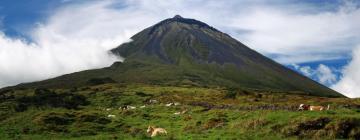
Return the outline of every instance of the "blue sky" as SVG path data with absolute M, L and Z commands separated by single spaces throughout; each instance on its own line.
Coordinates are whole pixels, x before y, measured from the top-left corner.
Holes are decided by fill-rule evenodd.
M 9 36 L 16 36 L 25 34 L 20 30 L 31 28 L 35 24 L 44 20 L 50 10 L 55 8 L 63 4 L 61 1 L 49 0 L 31 0 L 33 1 L 25 0 L 16 0 L 18 1 L 10 0 L 4 0 L 0 1 L 0 15 L 2 19 L 2 23 L 3 31 Z
M 153 1 L 139 0 L 125 0 L 121 1 L 111 0 L 106 1 L 94 0 L 2 0 L 0 4 L 0 33 L 4 34 L 0 38 L 0 67 L 0 86 L 4 86 L 44 79 L 71 72 L 93 68 L 104 67 L 122 58 L 113 58 L 113 56 L 107 56 L 106 50 L 125 42 L 135 33 L 159 21 L 177 14 L 203 21 L 229 34 L 240 41 L 259 52 L 292 69 L 336 90 L 348 92 L 350 96 L 360 96 L 360 93 L 347 89 L 356 89 L 357 84 L 357 61 L 351 59 L 357 54 L 356 49 L 360 41 L 360 18 L 359 1 L 351 0 L 280 0 L 276 1 L 258 0 L 239 0 L 218 1 L 212 0 L 208 1 L 202 0 L 157 0 Z M 41 74 L 37 73 L 39 66 L 47 70 Z M 75 51 L 84 47 L 88 47 L 88 52 Z M 14 56 L 23 56 L 15 60 Z M 23 71 L 25 65 L 28 69 L 27 71 Z M 89 60 L 84 57 L 93 58 Z

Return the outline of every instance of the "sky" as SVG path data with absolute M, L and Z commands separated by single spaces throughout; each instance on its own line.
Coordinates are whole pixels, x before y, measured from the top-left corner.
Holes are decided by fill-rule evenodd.
M 0 0 L 0 87 L 10 86 L 22 83 L 42 80 L 82 70 L 106 67 L 117 61 L 121 61 L 125 58 L 112 55 L 107 51 L 129 40 L 132 35 L 160 21 L 178 14 L 183 17 L 196 19 L 204 22 L 230 35 L 251 48 L 300 73 L 349 97 L 360 97 L 360 2 L 355 0 L 278 0 L 274 1 L 266 0 L 153 0 L 30 0 Z

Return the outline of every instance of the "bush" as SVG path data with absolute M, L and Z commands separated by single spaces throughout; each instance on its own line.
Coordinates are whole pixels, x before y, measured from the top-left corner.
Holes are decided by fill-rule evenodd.
M 87 81 L 87 84 L 92 86 L 97 85 L 99 85 L 109 83 L 116 83 L 116 81 L 108 77 L 104 77 L 106 78 L 93 78 Z
M 135 94 L 138 96 L 142 97 L 153 96 L 153 95 L 142 92 L 136 92 Z
M 231 88 L 227 89 L 227 91 L 225 97 L 226 98 L 235 99 L 238 93 L 239 89 L 234 88 Z
M 89 122 L 103 124 L 107 124 L 111 122 L 112 121 L 107 118 L 102 116 L 102 115 L 95 113 L 81 113 L 77 115 L 77 118 L 79 122 Z
M 66 93 L 58 94 L 54 92 L 47 89 L 36 89 L 33 96 L 29 96 L 21 97 L 17 99 L 17 105 L 14 109 L 19 112 L 26 111 L 29 106 L 42 107 L 48 106 L 49 107 L 60 107 L 68 109 L 76 109 L 81 105 L 88 105 L 89 103 L 86 98 L 85 96 L 73 94 L 71 93 Z
M 37 116 L 33 121 L 40 126 L 40 132 L 46 131 L 53 132 L 68 132 L 68 130 L 67 126 L 71 124 L 75 121 L 74 116 L 73 114 L 67 113 L 60 113 L 50 112 L 52 113 L 48 113 Z

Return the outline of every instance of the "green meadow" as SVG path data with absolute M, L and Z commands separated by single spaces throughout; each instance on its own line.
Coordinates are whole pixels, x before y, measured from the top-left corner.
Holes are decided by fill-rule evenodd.
M 261 140 L 266 139 L 360 139 L 360 99 L 318 97 L 305 95 L 294 95 L 286 93 L 265 92 L 256 90 L 215 87 L 169 86 L 142 85 L 138 84 L 127 85 L 117 84 L 104 84 L 95 86 L 67 89 L 22 89 L 2 91 L 0 95 L 0 139 L 51 140 L 61 139 L 86 140 L 131 139 L 224 139 L 228 140 L 245 139 Z M 316 105 L 330 106 L 330 110 L 322 111 L 298 111 L 297 108 L 300 103 Z M 160 135 L 152 138 L 146 132 L 149 125 L 167 129 L 168 135 Z M 137 109 L 123 110 L 119 108 L 125 105 L 133 106 Z M 166 103 L 176 102 L 181 104 L 176 106 L 166 106 Z M 177 115 L 173 113 L 187 110 L 184 114 Z M 158 103 L 150 103 L 149 100 L 156 100 Z M 115 117 L 108 117 L 108 115 L 115 115 Z M 139 107 L 145 105 L 144 109 Z

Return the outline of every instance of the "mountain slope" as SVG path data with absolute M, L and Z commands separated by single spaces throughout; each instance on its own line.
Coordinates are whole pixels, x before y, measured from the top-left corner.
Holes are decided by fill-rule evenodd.
M 306 94 L 319 96 L 342 97 L 344 96 L 277 63 L 252 50 L 236 40 L 212 27 L 202 22 L 192 19 L 183 18 L 179 15 L 165 20 L 140 32 L 132 37 L 132 42 L 123 44 L 111 51 L 112 53 L 122 56 L 126 58 L 123 63 L 118 62 L 107 68 L 79 72 L 62 76 L 56 78 L 38 82 L 18 85 L 17 87 L 48 87 L 52 88 L 61 87 L 72 87 L 111 82 L 128 83 L 138 83 L 168 85 L 211 86 L 234 87 L 249 89 L 281 92 Z

